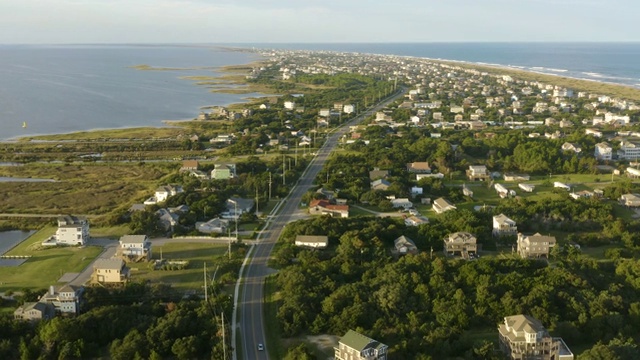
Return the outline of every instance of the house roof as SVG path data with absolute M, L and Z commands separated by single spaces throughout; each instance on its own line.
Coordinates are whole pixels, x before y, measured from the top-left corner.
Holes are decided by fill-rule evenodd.
M 47 312 L 48 307 L 49 307 L 46 303 L 38 302 L 27 302 L 20 306 L 15 312 L 22 312 L 22 313 L 33 310 L 37 310 L 43 313 Z
M 390 182 L 385 179 L 376 179 L 378 180 L 374 180 L 371 185 L 373 187 L 380 186 L 378 185 L 390 186 L 391 184 Z
M 196 160 L 184 160 L 183 163 L 182 167 L 185 168 L 198 168 L 198 161 Z
M 407 237 L 403 235 L 394 240 L 394 244 L 396 248 L 399 248 L 404 246 L 408 248 L 416 248 L 414 241 Z
M 407 168 L 415 170 L 431 170 L 431 169 L 428 162 L 412 162 L 414 163 L 409 163 L 407 164 Z
M 539 234 L 541 233 L 537 233 L 533 235 L 524 235 L 520 234 L 519 238 L 522 238 L 522 240 L 528 240 L 530 244 L 533 243 L 541 243 L 545 242 L 552 245 L 556 243 L 556 238 L 553 236 L 546 236 Z
M 123 267 L 124 263 L 125 262 L 121 259 L 114 258 L 106 259 L 100 258 L 95 261 L 94 265 L 94 269 L 104 269 L 119 270 Z
M 249 210 L 254 206 L 255 202 L 253 199 L 249 199 L 239 198 L 231 197 L 233 198 L 229 198 L 226 202 L 227 209 L 231 210 L 230 211 L 235 209 L 236 205 L 234 204 L 237 204 L 237 208 L 240 209 Z
M 455 233 L 449 234 L 448 239 L 447 237 L 446 241 L 451 242 L 472 243 L 476 243 L 476 238 L 473 234 L 466 232 L 457 232 Z
M 434 205 L 435 205 L 441 208 L 441 209 L 445 209 L 451 207 L 455 208 L 455 206 L 445 199 L 443 198 L 439 198 L 434 201 Z
M 146 235 L 124 235 L 119 240 L 121 244 L 128 243 L 126 244 L 137 243 L 144 243 L 144 241 L 148 239 Z
M 308 243 L 322 243 L 326 245 L 328 244 L 328 236 L 322 235 L 297 235 L 295 241 L 295 242 Z
M 519 314 L 521 315 L 516 315 L 505 317 L 505 324 L 514 332 L 520 332 L 535 333 L 546 330 L 540 321 L 528 315 L 523 315 Z
M 493 219 L 500 224 L 509 223 L 515 223 L 515 221 L 514 221 L 503 214 L 500 214 L 495 216 L 494 215 Z
M 373 348 L 378 349 L 387 346 L 379 342 L 350 329 L 339 341 L 340 343 L 357 350 L 361 352 L 362 351 L 368 348 Z
M 388 170 L 383 170 L 375 169 L 371 171 L 370 170 L 369 175 L 370 179 L 374 180 L 379 178 L 383 178 L 388 176 L 389 172 Z

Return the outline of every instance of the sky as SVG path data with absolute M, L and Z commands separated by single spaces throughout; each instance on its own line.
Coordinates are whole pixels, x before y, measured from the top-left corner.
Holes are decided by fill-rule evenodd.
M 444 42 L 602 41 L 640 41 L 640 27 L 636 16 L 640 13 L 640 1 L 636 0 L 20 0 L 19 0 L 0 0 L 0 44 L 197 43 L 255 43 Z

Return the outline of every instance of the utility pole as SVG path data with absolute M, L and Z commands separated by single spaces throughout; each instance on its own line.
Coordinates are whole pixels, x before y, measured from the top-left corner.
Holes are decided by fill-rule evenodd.
M 224 315 L 224 310 L 222 313 L 222 331 L 223 349 L 223 359 L 226 360 L 226 351 L 225 334 Z
M 272 190 L 272 175 L 270 171 L 269 173 L 269 183 L 268 181 L 269 187 L 269 194 L 268 198 L 270 202 Z
M 285 155 L 283 155 L 283 185 L 286 185 L 286 166 Z
M 256 186 L 256 213 L 260 212 L 259 211 L 259 201 L 258 190 L 258 186 Z
M 205 300 L 206 303 L 208 300 L 208 294 L 207 279 L 206 266 L 206 262 L 202 265 L 204 265 L 203 269 L 204 281 Z

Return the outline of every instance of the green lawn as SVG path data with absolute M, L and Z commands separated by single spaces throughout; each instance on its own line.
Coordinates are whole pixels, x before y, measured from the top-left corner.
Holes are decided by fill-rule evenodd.
M 8 255 L 17 256 L 32 255 L 35 251 L 35 249 L 39 247 L 42 242 L 50 237 L 55 234 L 57 228 L 52 226 L 47 226 L 38 231 L 23 241 L 11 250 L 5 254 Z
M 0 292 L 11 290 L 16 291 L 24 288 L 37 289 L 41 289 L 46 288 L 50 285 L 57 284 L 60 277 L 67 272 L 80 272 L 88 266 L 90 262 L 102 252 L 102 248 L 93 246 L 88 246 L 83 248 L 73 247 L 65 247 L 45 248 L 38 250 L 32 250 L 18 254 L 23 255 L 31 255 L 31 258 L 21 265 L 16 267 L 0 267 Z M 17 255 L 15 248 L 11 253 Z
M 95 238 L 111 238 L 118 239 L 122 236 L 130 233 L 130 227 L 126 224 L 122 225 L 118 225 L 106 227 L 91 227 L 90 232 L 91 236 Z
M 189 260 L 189 268 L 182 270 L 167 271 L 161 270 L 153 270 L 148 263 L 144 263 L 130 264 L 132 277 L 135 281 L 142 280 L 148 280 L 152 282 L 159 282 L 171 284 L 175 288 L 181 290 L 194 290 L 201 291 L 203 284 L 203 266 L 206 261 L 208 272 L 211 276 L 216 269 L 216 260 L 225 254 L 228 248 L 227 245 L 219 244 L 195 243 L 172 243 L 161 246 L 153 247 L 153 259 L 160 259 L 161 251 L 163 259 L 184 260 Z M 222 275 L 218 273 L 217 276 Z

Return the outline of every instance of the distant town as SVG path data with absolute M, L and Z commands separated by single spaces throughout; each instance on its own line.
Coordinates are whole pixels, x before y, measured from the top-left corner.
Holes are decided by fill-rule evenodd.
M 0 144 L 0 329 L 0 358 L 340 359 L 640 359 L 639 339 L 640 293 L 639 273 L 640 227 L 640 91 L 630 97 L 621 96 L 617 86 L 471 64 L 397 56 L 316 51 L 250 50 L 260 54 L 260 62 L 228 69 L 222 80 L 234 88 L 273 94 L 242 104 L 204 109 L 195 119 L 164 128 L 119 129 L 35 137 Z

